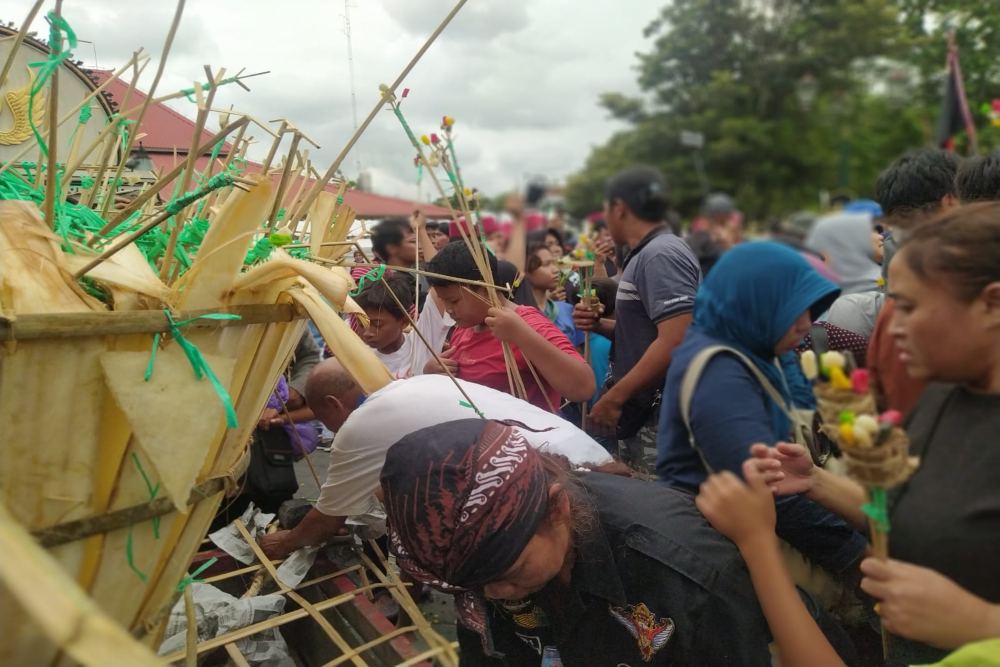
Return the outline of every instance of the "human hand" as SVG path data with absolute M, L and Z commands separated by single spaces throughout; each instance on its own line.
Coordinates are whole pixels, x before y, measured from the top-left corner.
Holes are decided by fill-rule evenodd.
M 424 374 L 446 374 L 449 370 L 453 375 L 458 372 L 459 366 L 458 361 L 451 356 L 454 354 L 454 348 L 448 347 L 439 354 L 437 359 L 432 358 L 426 364 L 424 370 Z
M 265 535 L 259 539 L 258 543 L 265 555 L 272 560 L 282 559 L 286 558 L 300 546 L 295 542 L 292 530 L 280 530 Z
M 415 210 L 410 217 L 410 224 L 413 231 L 416 232 L 421 229 L 425 228 L 427 220 L 425 215 L 420 210 Z
M 273 408 L 265 408 L 258 422 L 258 428 L 265 430 L 269 430 L 272 425 L 280 425 L 279 411 Z
M 742 549 L 757 539 L 773 539 L 776 519 L 774 499 L 764 475 L 758 470 L 754 459 L 747 459 L 742 468 L 746 484 L 730 471 L 711 475 L 701 486 L 695 504 L 716 530 L 730 539 Z
M 523 197 L 515 192 L 506 197 L 504 205 L 504 210 L 516 219 L 521 217 L 523 215 L 524 207 Z
M 756 469 L 765 478 L 765 482 L 776 495 L 790 495 L 806 493 L 812 490 L 815 483 L 814 475 L 815 469 L 811 456 L 806 448 L 797 444 L 779 442 L 773 447 L 758 443 L 751 447 L 750 453 Z
M 613 393 L 609 391 L 600 397 L 591 409 L 587 417 L 587 430 L 593 434 L 611 437 L 616 436 L 618 423 L 621 417 L 624 401 L 618 399 Z
M 288 388 L 288 399 L 285 404 L 285 407 L 289 410 L 294 410 L 304 406 L 305 404 L 305 398 L 294 388 L 290 386 Z
M 531 331 L 530 326 L 512 309 L 491 307 L 484 320 L 485 325 L 490 329 L 495 338 L 503 342 L 514 343 L 527 331 Z
M 974 641 L 1000 636 L 1000 606 L 991 604 L 966 590 L 950 579 L 931 569 L 891 559 L 866 558 L 860 566 L 864 576 L 860 585 L 863 590 L 879 600 L 877 610 L 887 630 L 902 637 L 950 650 Z
M 598 303 L 592 306 L 587 303 L 587 299 L 583 299 L 574 306 L 573 313 L 573 318 L 576 328 L 583 331 L 592 331 L 596 330 L 599 319 L 604 310 L 603 305 Z
M 609 239 L 598 239 L 593 242 L 592 249 L 596 259 L 602 261 L 615 255 L 615 246 L 613 240 Z
M 559 285 L 551 290 L 548 297 L 554 301 L 565 301 L 567 296 L 566 290 L 564 285 Z

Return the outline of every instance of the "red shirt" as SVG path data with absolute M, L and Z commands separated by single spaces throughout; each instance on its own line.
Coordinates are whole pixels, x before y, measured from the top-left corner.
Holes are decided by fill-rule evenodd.
M 893 299 L 888 299 L 880 311 L 874 330 L 870 338 L 867 359 L 868 369 L 882 409 L 898 409 L 905 417 L 913 409 L 924 390 L 927 382 L 910 377 L 905 366 L 899 359 L 899 353 L 894 338 L 889 331 L 895 305 Z
M 476 383 L 507 393 L 511 393 L 501 342 L 484 326 L 479 332 L 474 328 L 457 328 L 451 337 L 452 356 L 458 363 L 457 378 Z M 582 358 L 565 335 L 543 314 L 536 308 L 529 306 L 517 306 L 515 312 L 554 347 L 554 352 L 567 354 L 583 362 Z M 512 345 L 512 350 L 530 403 L 544 410 L 550 410 L 545 394 L 558 413 L 561 400 L 559 393 L 546 385 L 547 390 L 544 394 L 532 375 L 522 354 L 516 346 Z

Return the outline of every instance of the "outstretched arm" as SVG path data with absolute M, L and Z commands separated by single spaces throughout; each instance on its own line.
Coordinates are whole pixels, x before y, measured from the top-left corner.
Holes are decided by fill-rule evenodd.
M 735 542 L 748 567 L 755 592 L 779 649 L 782 665 L 789 667 L 840 666 L 843 662 L 826 639 L 806 609 L 783 563 L 774 531 L 775 509 L 772 494 L 764 475 L 757 468 L 751 459 L 742 466 L 747 485 L 729 471 L 711 476 L 701 487 L 696 504 L 715 529 Z
M 324 514 L 315 508 L 311 508 L 299 524 L 289 530 L 280 530 L 265 536 L 260 540 L 260 547 L 269 558 L 276 559 L 284 558 L 301 547 L 320 545 L 338 534 L 345 524 L 346 517 L 340 516 L 331 516 Z

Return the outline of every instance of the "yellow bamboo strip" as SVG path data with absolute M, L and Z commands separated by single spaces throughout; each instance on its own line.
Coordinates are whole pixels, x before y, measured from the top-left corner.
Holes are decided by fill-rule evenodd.
M 347 654 L 353 653 L 351 662 L 358 667 L 367 667 L 366 663 L 361 659 L 348 643 L 316 608 L 313 604 L 294 590 L 289 590 L 286 595 L 300 605 L 313 619 L 341 651 Z M 276 570 L 241 520 L 237 519 L 234 524 L 247 542 L 273 579 L 280 586 L 284 586 Z

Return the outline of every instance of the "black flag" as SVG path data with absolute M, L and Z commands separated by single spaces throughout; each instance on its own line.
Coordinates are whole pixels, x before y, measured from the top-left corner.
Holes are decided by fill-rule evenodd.
M 947 74 L 941 111 L 938 121 L 936 137 L 936 142 L 939 147 L 951 147 L 953 135 L 964 129 L 968 135 L 971 152 L 975 152 L 976 132 L 975 127 L 967 101 L 960 68 L 957 48 L 952 37 L 949 41 L 947 60 Z

